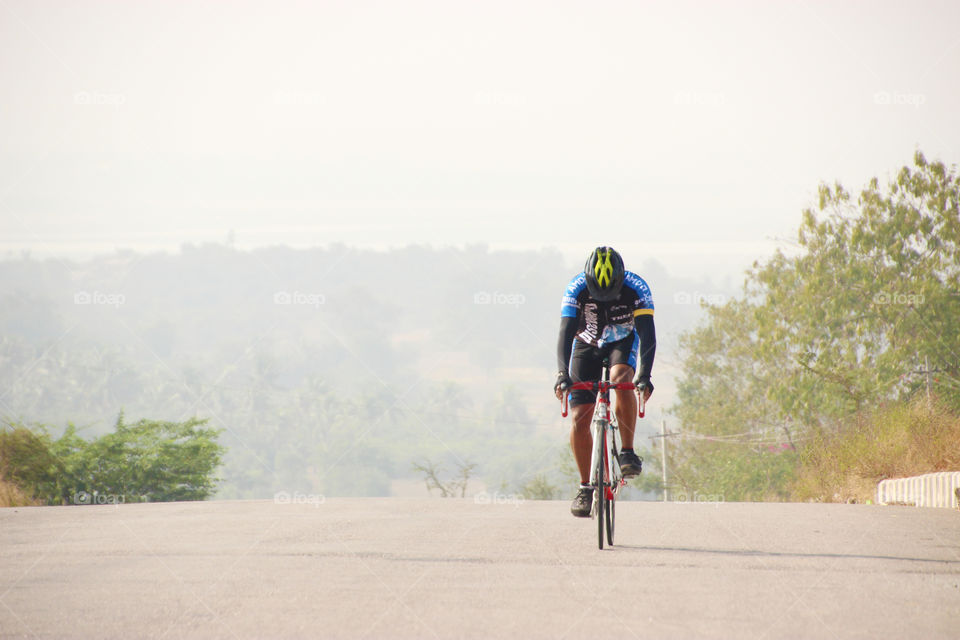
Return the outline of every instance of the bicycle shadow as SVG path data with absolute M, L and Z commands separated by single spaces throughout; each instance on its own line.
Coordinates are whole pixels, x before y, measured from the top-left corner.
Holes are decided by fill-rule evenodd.
M 619 549 L 636 552 L 668 552 L 739 557 L 756 557 L 798 559 L 846 559 L 885 560 L 928 563 L 960 566 L 960 560 L 906 557 L 883 555 L 860 554 L 787 552 L 769 551 L 745 549 L 718 549 L 687 547 L 663 546 L 629 545 L 616 544 L 609 548 L 615 550 Z

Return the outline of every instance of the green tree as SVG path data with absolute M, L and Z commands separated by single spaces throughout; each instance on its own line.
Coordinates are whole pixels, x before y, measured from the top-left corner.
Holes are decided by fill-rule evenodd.
M 781 255 L 750 273 L 748 291 L 757 302 L 758 354 L 770 361 L 769 353 L 779 350 L 789 357 L 772 397 L 785 415 L 802 415 L 807 423 L 825 415 L 835 418 L 888 399 L 909 397 L 927 381 L 914 373 L 928 365 L 940 373 L 933 392 L 960 404 L 960 224 L 960 174 L 938 162 L 929 162 L 917 151 L 913 167 L 903 167 L 889 184 L 883 186 L 874 177 L 855 200 L 841 185 L 821 186 L 818 211 L 805 210 L 799 233 L 801 254 L 791 259 Z
M 205 427 L 207 420 L 192 418 L 184 422 L 140 420 L 132 424 L 125 423 L 122 412 L 117 421 L 114 432 L 96 439 L 82 451 L 91 483 L 101 492 L 125 496 L 127 501 L 157 501 L 202 500 L 211 496 L 216 484 L 213 473 L 220 463 L 224 448 L 215 442 L 220 430 Z
M 215 441 L 220 431 L 205 426 L 206 420 L 192 418 L 184 422 L 141 420 L 129 425 L 121 412 L 113 432 L 90 441 L 83 439 L 71 423 L 60 438 L 52 440 L 43 426 L 28 427 L 10 422 L 0 434 L 0 467 L 3 478 L 17 484 L 48 504 L 84 503 L 78 496 L 110 495 L 117 502 L 200 500 L 208 498 L 215 489 L 214 472 L 220 464 L 224 448 Z
M 4 481 L 18 487 L 28 499 L 36 499 L 54 492 L 58 476 L 63 467 L 51 450 L 51 440 L 46 432 L 37 432 L 20 424 L 7 421 L 0 433 L 0 481 Z
M 793 454 L 765 455 L 763 445 L 794 442 L 835 427 L 838 420 L 890 400 L 905 400 L 929 384 L 931 392 L 956 408 L 960 403 L 960 174 L 938 162 L 930 162 L 918 151 L 911 166 L 903 167 L 886 186 L 874 177 L 855 199 L 840 184 L 820 187 L 818 208 L 805 210 L 798 235 L 799 253 L 788 255 L 781 252 L 748 272 L 743 297 L 707 309 L 707 322 L 681 339 L 683 375 L 678 386 L 679 402 L 673 409 L 691 439 L 674 448 L 670 465 L 681 488 L 717 492 L 734 485 L 743 497 L 782 496 L 792 476 Z M 707 441 L 697 436 L 720 436 L 722 440 Z

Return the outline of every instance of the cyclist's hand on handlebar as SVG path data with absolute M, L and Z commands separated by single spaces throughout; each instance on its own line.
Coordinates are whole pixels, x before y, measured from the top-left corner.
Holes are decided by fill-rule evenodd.
M 555 394 L 558 399 L 562 399 L 562 394 L 572 385 L 572 381 L 566 372 L 561 371 L 557 373 L 557 377 L 554 389 Z
M 636 388 L 639 398 L 641 392 L 644 403 L 649 399 L 653 392 L 654 388 L 649 376 L 637 376 L 634 381 Z

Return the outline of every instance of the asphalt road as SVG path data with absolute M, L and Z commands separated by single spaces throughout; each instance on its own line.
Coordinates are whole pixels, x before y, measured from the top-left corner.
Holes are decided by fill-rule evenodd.
M 0 509 L 0 638 L 186 638 L 578 638 L 960 638 L 960 511 L 855 505 L 619 503 L 616 547 L 598 551 L 594 521 L 571 518 L 566 502 L 387 499 L 319 499 L 312 504 L 279 504 L 269 501 L 145 504 Z

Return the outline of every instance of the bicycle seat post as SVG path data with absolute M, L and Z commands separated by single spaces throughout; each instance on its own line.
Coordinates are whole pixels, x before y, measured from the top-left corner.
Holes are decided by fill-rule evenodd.
M 605 382 L 609 382 L 610 378 L 610 373 L 609 368 L 610 364 L 609 357 L 604 357 L 602 363 L 602 380 Z

